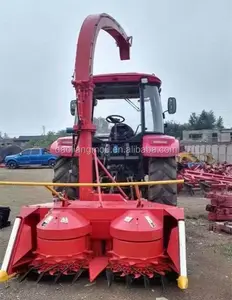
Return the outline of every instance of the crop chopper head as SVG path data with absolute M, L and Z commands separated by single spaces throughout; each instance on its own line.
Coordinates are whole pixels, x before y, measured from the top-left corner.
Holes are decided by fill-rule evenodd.
M 154 75 L 134 73 L 97 75 L 93 77 L 92 72 L 95 43 L 100 30 L 104 30 L 116 40 L 121 60 L 130 60 L 131 38 L 127 37 L 121 26 L 110 16 L 106 14 L 88 16 L 82 25 L 77 44 L 74 78 L 72 83 L 76 91 L 76 100 L 70 103 L 71 114 L 75 116 L 74 127 L 67 130 L 73 137 L 61 137 L 51 145 L 50 151 L 59 156 L 54 169 L 53 189 L 54 201 L 46 204 L 24 206 L 15 221 L 0 273 L 0 281 L 4 281 L 15 275 L 19 275 L 21 281 L 32 273 L 38 274 L 37 282 L 49 275 L 54 277 L 56 283 L 63 276 L 72 276 L 74 282 L 87 270 L 91 283 L 104 271 L 109 287 L 116 276 L 124 277 L 127 285 L 142 279 L 146 287 L 153 279 L 160 278 L 162 283 L 169 274 L 174 274 L 181 289 L 187 288 L 185 232 L 184 210 L 177 207 L 177 169 L 175 156 L 179 153 L 179 143 L 175 138 L 164 135 L 163 112 L 160 98 L 161 80 Z M 113 125 L 108 136 L 95 136 L 96 128 L 93 122 L 94 111 L 102 100 L 107 108 L 108 99 L 118 100 L 118 107 L 124 101 L 138 111 L 137 128 L 134 129 L 125 122 L 125 117 L 120 115 L 109 115 L 105 120 Z M 176 98 L 168 98 L 168 113 L 176 113 Z M 148 110 L 152 119 L 145 117 Z M 132 99 L 136 99 L 136 106 Z

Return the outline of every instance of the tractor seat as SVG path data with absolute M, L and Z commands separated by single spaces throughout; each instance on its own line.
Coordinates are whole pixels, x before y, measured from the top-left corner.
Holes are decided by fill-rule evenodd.
M 115 124 L 111 129 L 111 131 L 109 136 L 109 140 L 112 141 L 127 141 L 127 140 L 132 138 L 135 134 L 132 128 L 128 125 L 124 123 L 117 123 L 119 124 Z M 115 134 L 116 132 L 116 136 Z

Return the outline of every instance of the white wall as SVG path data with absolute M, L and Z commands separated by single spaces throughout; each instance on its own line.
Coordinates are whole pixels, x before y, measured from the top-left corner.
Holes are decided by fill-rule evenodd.
M 206 154 L 211 153 L 216 161 L 222 163 L 225 161 L 232 164 L 232 144 L 225 144 L 215 145 L 206 144 L 202 145 L 185 145 L 185 147 L 186 151 L 191 152 L 197 156 L 198 158 L 199 156 L 199 154 Z M 202 155 L 200 158 L 202 159 Z

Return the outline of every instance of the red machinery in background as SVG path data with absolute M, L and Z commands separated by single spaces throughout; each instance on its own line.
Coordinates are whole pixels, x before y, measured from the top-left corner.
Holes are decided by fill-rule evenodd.
M 180 288 L 185 289 L 188 283 L 187 277 L 184 210 L 176 207 L 177 188 L 175 155 L 179 152 L 179 143 L 174 138 L 163 135 L 163 119 L 164 115 L 160 101 L 161 82 L 156 76 L 136 73 L 93 76 L 92 72 L 95 44 L 99 31 L 103 29 L 114 38 L 119 48 L 121 61 L 130 59 L 131 40 L 113 18 L 106 14 L 87 16 L 82 26 L 78 40 L 73 84 L 77 97 L 75 103 L 71 102 L 71 110 L 75 116 L 75 123 L 72 130 L 73 138 L 61 138 L 52 145 L 51 152 L 61 155 L 55 167 L 53 185 L 56 190 L 52 190 L 56 197 L 52 203 L 24 206 L 15 221 L 0 273 L 0 281 L 8 280 L 12 275 L 21 274 L 21 281 L 31 272 L 38 273 L 38 281 L 46 275 L 55 276 L 56 283 L 62 275 L 73 275 L 74 283 L 84 271 L 88 269 L 90 281 L 94 281 L 100 273 L 106 269 L 107 284 L 111 284 L 115 274 L 125 277 L 128 285 L 137 278 L 142 278 L 146 287 L 152 278 L 160 277 L 162 281 L 170 273 L 175 274 Z M 139 98 L 141 132 L 137 134 L 122 122 L 125 117 L 112 115 L 107 118 L 113 125 L 111 134 L 106 142 L 94 136 L 93 111 L 96 100 L 109 99 Z M 147 131 L 145 113 L 145 101 L 150 102 L 154 125 L 151 131 Z M 133 146 L 139 147 L 140 154 L 135 156 L 133 151 L 129 151 L 129 155 L 119 153 L 118 149 L 125 149 L 129 145 L 129 150 Z M 168 111 L 173 114 L 176 109 L 175 98 L 169 98 Z M 98 152 L 99 146 L 105 149 L 103 156 Z M 61 185 L 61 181 L 66 189 L 58 189 Z M 140 190 L 138 186 L 148 186 Z M 144 179 L 148 176 L 149 183 Z M 116 154 L 112 149 L 117 148 Z M 48 182 L 43 185 L 49 186 Z
M 206 165 L 202 167 L 198 167 L 193 169 L 183 168 L 179 170 L 178 179 L 184 179 L 184 184 L 178 184 L 178 192 L 181 192 L 184 188 L 192 195 L 194 195 L 195 191 L 202 190 L 211 203 L 206 205 L 206 211 L 208 211 L 208 219 L 211 221 L 232 221 L 232 176 L 231 169 L 232 169 L 230 164 L 223 164 L 219 165 L 210 166 Z

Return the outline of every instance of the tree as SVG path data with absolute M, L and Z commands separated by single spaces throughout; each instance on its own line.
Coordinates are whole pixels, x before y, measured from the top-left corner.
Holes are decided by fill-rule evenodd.
M 196 128 L 199 121 L 199 116 L 196 115 L 196 113 L 192 113 L 189 118 L 188 122 L 191 129 Z
M 47 134 L 43 135 L 40 136 L 40 138 L 33 140 L 29 141 L 26 145 L 26 148 L 32 147 L 36 147 L 49 148 L 52 143 L 60 137 L 71 136 L 71 134 L 66 133 L 66 130 L 60 130 L 56 132 L 52 131 L 47 132 Z M 109 124 L 104 118 L 100 117 L 98 118 L 94 118 L 94 120 L 93 120 L 97 128 L 97 132 L 100 133 L 109 133 L 110 129 Z
M 164 132 L 168 135 L 173 136 L 177 138 L 182 139 L 182 134 L 183 130 L 188 130 L 211 129 L 220 129 L 224 128 L 223 123 L 223 119 L 220 115 L 217 119 L 212 110 L 208 111 L 203 110 L 198 116 L 195 112 L 190 115 L 188 122 L 183 124 L 172 121 L 166 122 L 166 126 Z M 47 148 L 56 140 L 60 137 L 67 136 L 71 136 L 71 134 L 67 134 L 65 130 L 60 130 L 56 132 L 50 131 L 46 135 L 42 135 L 39 139 L 30 141 L 25 147 L 42 147 Z M 97 128 L 97 132 L 101 134 L 106 134 L 110 132 L 110 124 L 102 117 L 94 118 L 93 121 Z
M 223 124 L 223 120 L 221 116 L 217 119 L 216 118 L 214 112 L 211 110 L 207 112 L 208 111 L 204 110 L 198 115 L 196 113 L 192 113 L 189 118 L 189 121 L 188 121 L 190 129 L 194 130 L 211 129 L 220 129 L 224 128 Z
M 216 121 L 216 127 L 219 129 L 223 129 L 224 127 L 223 122 L 224 124 L 223 119 L 220 115 Z
M 110 132 L 110 128 L 109 123 L 104 119 L 106 118 L 101 117 L 95 118 L 94 116 L 93 121 L 93 123 L 96 125 L 97 129 L 97 133 L 103 134 L 108 133 Z
M 170 121 L 166 122 L 165 133 L 166 134 L 178 138 L 182 139 L 182 134 L 183 130 L 191 130 L 212 129 L 219 129 L 219 130 L 224 128 L 223 123 L 223 118 L 220 116 L 216 118 L 213 111 L 211 110 L 207 112 L 207 111 L 203 110 L 198 116 L 195 112 L 191 114 L 189 118 L 188 123 L 181 124 L 173 121 Z
M 177 123 L 173 121 L 168 121 L 167 123 L 166 121 L 166 126 L 164 132 L 167 135 L 174 136 L 176 138 L 182 139 L 182 134 L 183 130 L 187 130 L 189 126 L 188 124 L 183 124 Z
M 0 130 L 0 138 L 6 139 L 10 138 L 9 137 L 7 133 L 4 133 L 2 136 L 2 132 Z
M 62 130 L 61 130 L 57 132 L 50 131 L 45 135 L 40 136 L 43 137 L 42 139 L 40 138 L 29 141 L 26 145 L 26 148 L 31 147 L 36 147 L 47 148 L 56 140 L 60 137 L 63 136 L 67 136 L 67 135 L 66 131 Z
M 67 133 L 66 130 L 60 130 L 56 133 L 55 134 L 55 135 L 60 137 L 65 136 L 69 136 L 71 135 Z
M 216 119 L 214 114 L 213 111 L 206 112 L 204 109 L 199 116 L 197 127 L 199 129 L 211 129 L 215 128 L 215 125 Z

